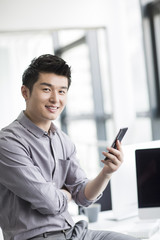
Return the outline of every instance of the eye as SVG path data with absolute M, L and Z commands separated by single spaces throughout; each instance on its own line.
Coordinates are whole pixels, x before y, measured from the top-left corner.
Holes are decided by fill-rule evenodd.
M 44 90 L 42 91 L 46 92 L 50 92 L 51 91 L 50 88 L 46 88 L 48 87 L 42 89 Z
M 59 90 L 59 92 L 61 95 L 65 95 L 66 93 L 66 91 L 64 90 Z

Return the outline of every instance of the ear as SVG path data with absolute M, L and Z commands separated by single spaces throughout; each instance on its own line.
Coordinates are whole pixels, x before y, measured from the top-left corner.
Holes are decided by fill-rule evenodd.
M 21 90 L 22 95 L 24 98 L 26 102 L 28 100 L 30 96 L 30 92 L 28 88 L 24 85 L 22 85 Z

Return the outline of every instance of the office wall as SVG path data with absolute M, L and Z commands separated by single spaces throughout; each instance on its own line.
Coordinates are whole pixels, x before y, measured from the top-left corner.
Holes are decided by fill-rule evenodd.
M 132 87 L 132 83 L 129 46 L 130 42 L 128 29 L 127 0 L 120 1 L 116 0 L 108 1 L 110 0 L 75 0 L 33 0 L 0 0 L 0 32 L 9 31 L 49 29 L 83 28 L 97 27 L 102 26 L 107 28 L 108 35 L 110 62 L 110 72 L 112 83 L 112 88 L 114 88 L 113 97 L 113 102 L 115 121 L 115 132 L 121 126 L 129 125 L 130 129 L 130 133 L 128 135 L 129 144 L 134 141 L 134 124 L 135 118 L 134 99 Z M 131 0 L 135 3 L 138 4 L 138 0 Z M 118 90 L 122 88 L 122 92 Z
M 83 0 L 79 1 L 79 0 L 45 0 L 12 0 L 14 1 L 6 0 L 0 0 L 0 13 L 1 19 L 0 28 L 1 30 L 32 29 L 64 28 L 77 27 L 93 27 L 101 25 L 105 25 L 106 19 L 108 15 L 108 5 L 109 1 L 101 0 L 93 0 L 95 1 L 87 0 L 88 1 Z

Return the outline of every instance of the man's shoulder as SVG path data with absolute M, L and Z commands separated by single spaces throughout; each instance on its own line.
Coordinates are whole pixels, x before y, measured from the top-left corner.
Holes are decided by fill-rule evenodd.
M 19 123 L 19 122 L 15 120 L 16 121 L 14 121 L 7 126 L 1 129 L 0 132 L 0 140 L 1 144 L 7 140 L 10 140 L 11 142 L 13 141 L 17 141 L 17 140 L 22 138 L 22 132 L 21 128 L 22 128 Z
M 15 154 L 22 153 L 28 153 L 29 151 L 29 145 L 27 141 L 26 142 L 25 133 L 23 127 L 16 119 L 15 121 L 10 124 L 7 126 L 1 129 L 0 134 L 0 156 L 8 156 L 8 154 L 13 153 L 17 153 Z
M 3 134 L 4 137 L 4 135 L 8 135 L 13 134 L 17 132 L 17 129 L 19 129 L 19 124 L 15 119 L 13 122 L 8 125 L 4 127 L 0 130 L 0 138 Z

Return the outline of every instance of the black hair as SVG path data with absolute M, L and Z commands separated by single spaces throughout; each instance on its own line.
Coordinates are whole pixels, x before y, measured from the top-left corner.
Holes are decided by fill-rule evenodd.
M 45 54 L 38 57 L 39 58 L 34 58 L 31 62 L 31 63 L 28 67 L 24 72 L 22 76 L 22 84 L 26 86 L 30 90 L 30 94 L 32 92 L 33 86 L 38 79 L 40 73 L 55 73 L 55 74 L 67 77 L 68 81 L 68 89 L 71 83 L 71 69 L 65 61 L 61 58 L 55 55 L 49 54 Z

